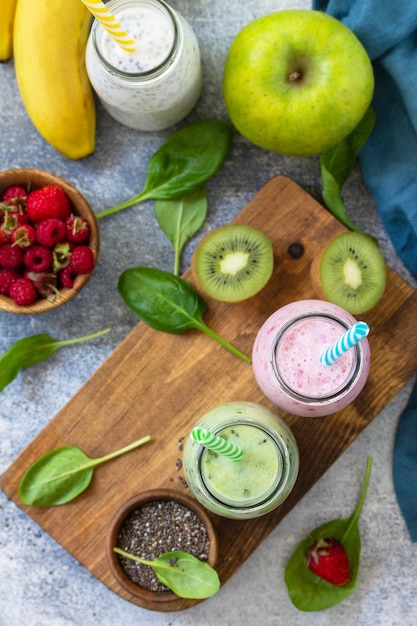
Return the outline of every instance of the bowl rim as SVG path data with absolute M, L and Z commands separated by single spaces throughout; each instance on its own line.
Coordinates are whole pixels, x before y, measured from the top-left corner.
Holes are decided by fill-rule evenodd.
M 214 526 L 206 510 L 192 497 L 173 489 L 158 488 L 144 491 L 130 498 L 116 511 L 110 523 L 106 538 L 106 554 L 109 567 L 114 577 L 121 586 L 133 596 L 148 604 L 171 603 L 176 600 L 185 600 L 171 591 L 152 591 L 145 589 L 130 579 L 123 569 L 118 556 L 113 550 L 121 527 L 127 516 L 142 505 L 146 503 L 160 500 L 175 501 L 185 506 L 197 514 L 205 526 L 209 541 L 209 550 L 208 563 L 214 568 L 218 558 L 218 540 Z
M 87 200 L 73 185 L 61 177 L 48 171 L 35 168 L 14 168 L 0 171 L 0 195 L 10 184 L 28 184 L 33 182 L 33 190 L 47 184 L 55 184 L 63 188 L 69 198 L 75 213 L 79 214 L 88 219 L 90 227 L 90 238 L 88 244 L 93 251 L 96 267 L 99 249 L 99 232 L 96 217 Z M 52 302 L 43 297 L 31 305 L 25 306 L 20 306 L 14 303 L 10 297 L 0 294 L 0 312 L 23 314 L 34 314 L 52 311 L 73 299 L 87 283 L 93 272 L 89 274 L 76 276 L 73 288 L 60 288 L 59 295 Z

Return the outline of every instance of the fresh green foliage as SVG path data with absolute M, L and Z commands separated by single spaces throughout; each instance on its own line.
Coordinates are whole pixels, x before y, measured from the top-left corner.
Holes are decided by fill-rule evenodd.
M 47 358 L 60 348 L 88 340 L 96 338 L 110 331 L 110 327 L 101 331 L 85 336 L 73 339 L 65 340 L 57 340 L 46 334 L 39 334 L 20 339 L 16 342 L 0 356 L 0 392 L 11 382 L 15 379 L 22 368 L 27 368 Z
M 188 281 L 163 270 L 152 268 L 138 267 L 125 270 L 119 278 L 118 287 L 120 294 L 131 311 L 142 321 L 153 328 L 167 333 L 180 334 L 192 328 L 200 330 L 210 336 L 234 354 L 247 362 L 251 362 L 250 357 L 246 355 L 219 336 L 204 323 L 202 316 L 206 307 L 206 303 Z
M 220 589 L 220 581 L 217 572 L 207 563 L 200 560 L 188 553 L 180 551 L 170 551 L 163 554 L 152 561 L 147 560 L 137 557 L 118 548 L 114 548 L 115 552 L 124 557 L 129 558 L 152 568 L 160 581 L 177 595 L 184 598 L 201 599 L 207 598 L 213 596 Z
M 346 519 L 338 519 L 330 521 L 318 527 L 310 533 L 308 537 L 300 543 L 290 558 L 285 569 L 284 579 L 291 600 L 296 607 L 302 611 L 311 612 L 328 608 L 340 602 L 351 595 L 357 588 L 360 559 L 361 543 L 358 521 L 365 499 L 371 472 L 372 460 L 368 457 L 366 466 L 364 482 L 358 503 L 352 516 Z M 309 549 L 315 542 L 324 537 L 330 537 L 335 539 L 343 545 L 347 553 L 351 569 L 352 579 L 344 586 L 335 586 L 314 574 L 307 566 L 307 554 Z
M 19 487 L 19 496 L 22 502 L 29 505 L 46 506 L 61 505 L 70 501 L 86 490 L 90 483 L 96 466 L 128 452 L 149 441 L 152 438 L 148 435 L 120 449 L 105 456 L 95 459 L 90 459 L 85 453 L 75 446 L 65 446 L 49 451 L 32 464 L 26 471 L 21 480 Z
M 155 203 L 155 215 L 159 225 L 162 230 L 171 242 L 174 248 L 175 256 L 173 274 L 179 275 L 180 262 L 182 251 L 185 245 L 189 240 L 201 227 L 205 220 L 207 212 L 207 196 L 204 186 L 185 193 L 182 197 L 175 200 L 157 200 Z
M 203 186 L 220 168 L 229 151 L 233 137 L 233 130 L 230 125 L 220 120 L 208 119 L 192 123 L 173 133 L 167 140 L 152 156 L 149 162 L 147 176 L 143 190 L 136 196 L 113 207 L 96 214 L 97 219 L 117 212 L 125 208 L 149 199 L 160 200 L 175 199 L 183 196 L 185 192 Z
M 364 117 L 355 129 L 346 137 L 334 146 L 322 154 L 320 159 L 321 163 L 321 171 L 323 190 L 323 198 L 326 206 L 333 215 L 347 228 L 358 232 L 362 232 L 351 220 L 346 209 L 343 199 L 341 195 L 342 188 L 349 176 L 351 171 L 357 160 L 358 153 L 369 137 L 375 125 L 375 114 L 373 108 L 370 106 Z

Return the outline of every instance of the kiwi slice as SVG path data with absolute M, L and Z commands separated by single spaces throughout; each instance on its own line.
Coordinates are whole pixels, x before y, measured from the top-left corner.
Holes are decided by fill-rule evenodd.
M 198 283 L 202 290 L 212 297 L 221 301 L 234 302 L 246 299 L 254 295 L 265 286 L 272 274 L 273 268 L 273 248 L 270 239 L 261 231 L 248 225 L 232 224 L 214 229 L 200 241 L 193 256 L 193 270 Z
M 379 301 L 384 292 L 386 284 L 386 265 L 382 254 L 376 243 L 367 236 L 357 232 L 344 232 L 333 239 L 325 249 L 321 258 L 319 271 L 321 287 L 325 297 L 331 302 L 340 306 L 352 314 L 359 314 L 369 310 Z

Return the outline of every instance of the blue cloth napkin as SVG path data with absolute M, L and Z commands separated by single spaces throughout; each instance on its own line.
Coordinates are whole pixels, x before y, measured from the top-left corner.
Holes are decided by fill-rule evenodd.
M 364 46 L 373 63 L 375 75 L 375 91 L 373 103 L 376 114 L 376 123 L 374 131 L 360 152 L 359 163 L 363 178 L 375 201 L 380 217 L 397 253 L 412 274 L 417 278 L 417 4 L 416 0 L 313 0 L 311 8 L 327 12 L 347 25 L 357 36 Z
M 397 429 L 394 448 L 393 467 L 393 480 L 398 502 L 409 531 L 410 537 L 413 542 L 417 542 L 417 384 L 412 392 L 407 405 L 400 418 Z
M 313 0 L 312 8 L 326 12 L 340 20 L 355 33 L 366 49 L 372 61 L 375 75 L 375 91 L 373 101 L 376 117 L 375 129 L 361 150 L 358 159 L 363 178 L 373 197 L 383 224 L 398 254 L 413 275 L 417 278 L 417 0 Z M 394 444 L 393 463 L 393 480 L 397 499 L 412 541 L 417 543 L 417 384 L 399 420 Z

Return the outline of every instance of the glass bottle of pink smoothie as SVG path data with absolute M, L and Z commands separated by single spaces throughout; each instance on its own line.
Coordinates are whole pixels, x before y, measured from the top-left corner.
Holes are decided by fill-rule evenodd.
M 329 415 L 343 409 L 357 397 L 366 383 L 370 366 L 370 347 L 366 337 L 344 353 L 333 364 L 328 365 L 320 361 L 320 356 L 324 349 L 338 341 L 343 334 L 357 321 L 352 315 L 340 307 L 325 301 L 311 299 L 294 302 L 284 306 L 271 315 L 260 328 L 254 343 L 252 355 L 253 371 L 258 384 L 265 395 L 277 406 L 285 411 L 296 415 L 313 417 Z
M 135 52 L 127 52 L 111 37 L 98 20 L 94 20 L 86 50 L 86 69 L 92 86 L 106 110 L 119 122 L 136 130 L 151 131 L 165 129 L 181 121 L 195 106 L 202 88 L 202 78 L 199 46 L 195 34 L 186 20 L 162 0 L 111 0 L 107 5 L 121 26 L 136 43 Z

